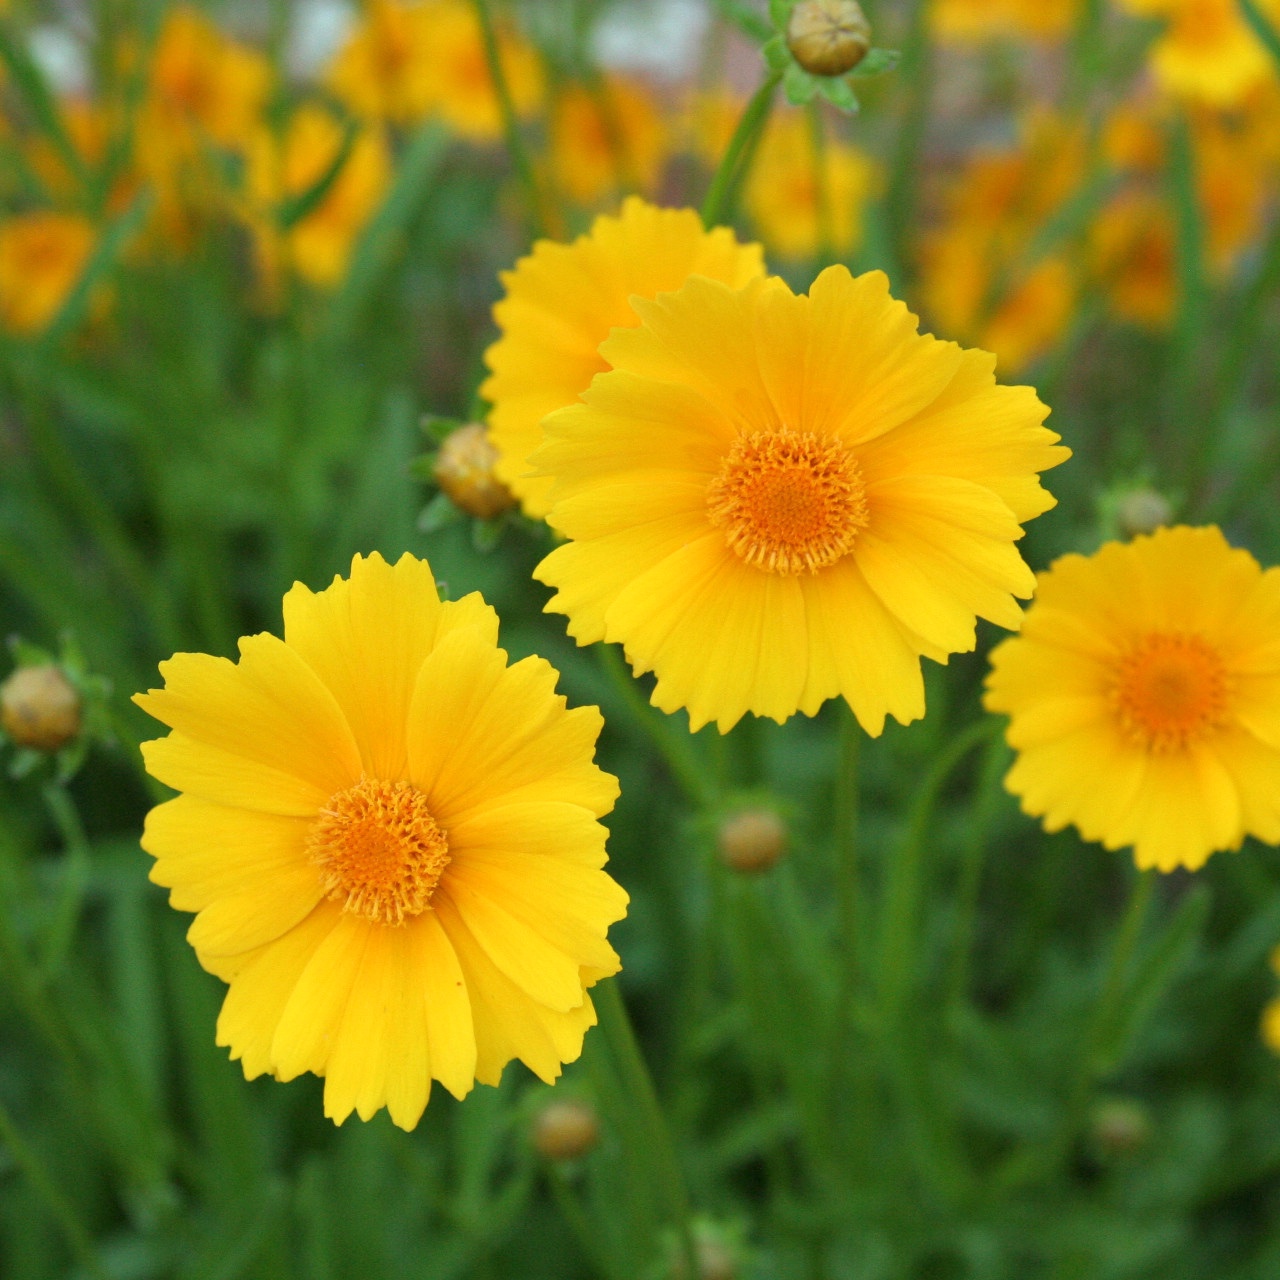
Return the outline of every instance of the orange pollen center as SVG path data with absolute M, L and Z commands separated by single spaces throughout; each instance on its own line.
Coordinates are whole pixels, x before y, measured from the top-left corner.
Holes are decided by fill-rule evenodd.
M 854 458 L 837 442 L 810 434 L 782 429 L 739 435 L 707 491 L 708 514 L 712 524 L 723 529 L 728 545 L 746 562 L 769 572 L 785 574 L 812 573 L 836 562 L 851 551 L 857 532 L 868 524 L 869 516 L 862 474 Z
M 429 813 L 425 796 L 407 781 L 391 782 L 362 778 L 358 784 L 332 795 L 307 835 L 307 850 L 328 896 L 342 903 L 343 910 L 363 915 L 380 924 L 398 925 L 426 910 L 439 880 L 450 860 L 447 837 Z
M 1181 750 L 1225 723 L 1229 682 L 1221 656 L 1199 638 L 1180 634 L 1153 633 L 1136 642 L 1115 664 L 1110 695 L 1123 730 L 1141 746 L 1156 754 Z

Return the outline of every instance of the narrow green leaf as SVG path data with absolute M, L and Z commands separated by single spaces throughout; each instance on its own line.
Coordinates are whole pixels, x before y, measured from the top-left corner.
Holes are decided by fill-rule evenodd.
M 769 0 L 769 10 L 770 18 L 775 28 L 779 30 L 784 30 L 789 20 L 791 11 L 795 4 L 795 0 Z
M 819 82 L 818 90 L 822 97 L 838 109 L 848 114 L 857 114 L 860 110 L 860 103 L 852 86 L 846 78 L 825 78 Z
M 1255 0 L 1238 0 L 1239 7 L 1246 21 L 1276 62 L 1280 69 L 1280 33 L 1260 8 Z
M 761 42 L 768 40 L 773 32 L 770 22 L 757 12 L 739 0 L 715 0 L 715 6 L 720 15 L 749 38 Z
M 895 70 L 903 57 L 900 50 L 872 47 L 864 57 L 848 74 L 855 77 L 869 77 Z
M 794 62 L 790 62 L 786 67 L 783 78 L 783 87 L 789 103 L 799 106 L 807 105 L 814 97 L 819 87 L 817 79 Z
M 287 231 L 317 209 L 331 191 L 351 155 L 359 130 L 358 124 L 354 120 L 348 121 L 339 147 L 330 163 L 310 188 L 284 201 L 276 212 L 280 228 Z

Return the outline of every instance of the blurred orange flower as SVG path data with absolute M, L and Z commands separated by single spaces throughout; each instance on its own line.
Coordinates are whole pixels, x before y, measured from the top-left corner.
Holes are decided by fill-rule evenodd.
M 1082 9 L 1081 0 L 934 0 L 930 12 L 932 31 L 941 40 L 959 42 L 980 42 L 995 39 L 1025 37 L 1040 39 L 1061 38 L 1072 29 Z
M 880 168 L 866 153 L 836 137 L 827 137 L 822 144 L 822 169 L 817 162 L 817 142 L 807 113 L 791 111 L 775 115 L 762 138 L 744 191 L 744 204 L 754 226 L 769 251 L 783 258 L 798 259 L 812 256 L 824 248 L 841 258 L 855 251 L 863 238 L 863 210 L 881 187 Z
M 93 250 L 96 233 L 91 221 L 79 214 L 41 211 L 17 215 L 0 224 L 0 322 L 11 332 L 28 335 L 42 331 L 55 316 L 73 290 Z
M 1167 204 L 1157 195 L 1132 191 L 1113 201 L 1099 216 L 1091 231 L 1091 253 L 1093 270 L 1113 312 L 1120 317 L 1148 327 L 1163 327 L 1170 322 L 1177 302 L 1176 257 L 1176 232 Z
M 391 0 L 367 0 L 361 21 L 330 69 L 329 82 L 335 93 L 356 115 L 399 125 L 410 124 L 438 113 L 456 133 L 479 143 L 500 139 L 503 125 L 477 18 L 466 0 L 438 0 L 409 4 Z M 498 33 L 500 55 L 515 109 L 522 117 L 531 114 L 542 98 L 542 72 L 536 51 L 509 28 Z
M 1267 51 L 1241 15 L 1235 0 L 1119 0 L 1121 7 L 1138 16 L 1164 18 L 1168 25 L 1150 48 L 1150 66 L 1156 82 L 1167 91 L 1218 106 L 1238 104 L 1256 85 L 1276 76 Z M 1280 18 L 1280 0 L 1257 0 L 1260 7 L 1273 21 Z
M 345 130 L 329 111 L 314 103 L 306 103 L 295 112 L 281 137 L 262 128 L 249 147 L 247 176 L 248 220 L 268 294 L 277 291 L 282 270 L 291 269 L 303 280 L 317 288 L 333 288 L 344 277 L 353 243 L 380 203 L 391 181 L 391 160 L 386 140 L 378 126 L 367 126 L 356 135 L 333 180 L 312 208 L 288 229 L 279 225 L 281 207 L 315 189 L 338 159 L 345 145 Z
M 651 92 L 641 82 L 610 78 L 601 81 L 596 91 L 580 85 L 569 86 L 555 101 L 550 122 L 550 162 L 557 187 L 580 205 L 592 205 L 619 191 L 649 194 L 656 188 L 667 150 L 668 130 Z

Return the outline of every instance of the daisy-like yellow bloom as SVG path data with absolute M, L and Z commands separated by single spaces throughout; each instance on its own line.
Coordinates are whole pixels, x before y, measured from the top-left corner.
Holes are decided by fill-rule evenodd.
M 552 411 L 574 403 L 596 374 L 608 368 L 598 349 L 612 329 L 640 323 L 631 303 L 633 297 L 648 299 L 681 286 L 692 275 L 702 275 L 736 287 L 764 274 L 763 254 L 759 245 L 738 243 L 728 228 L 705 230 L 695 211 L 659 209 L 634 196 L 626 199 L 618 216 L 598 216 L 589 233 L 566 245 L 544 240 L 501 277 L 507 295 L 494 306 L 494 317 L 502 336 L 489 347 L 484 359 L 491 373 L 479 392 L 493 407 L 489 417 L 490 439 L 499 452 L 496 474 L 518 496 L 527 515 L 538 519 L 546 514 L 550 479 L 529 475 L 529 455 L 542 443 L 541 420 Z
M 379 126 L 365 127 L 355 138 L 339 172 L 317 205 L 286 231 L 278 225 L 277 213 L 286 200 L 304 195 L 327 173 L 344 146 L 344 129 L 330 113 L 315 103 L 306 103 L 294 113 L 281 139 L 270 130 L 261 130 L 249 147 L 247 173 L 248 219 L 268 293 L 275 293 L 285 267 L 316 288 L 333 288 L 343 279 L 354 242 L 381 202 L 391 182 L 391 156 L 386 140 Z
M 150 878 L 170 889 L 172 906 L 197 913 L 187 936 L 203 966 L 229 983 L 216 1034 L 251 1079 L 265 1072 L 285 1081 L 309 1071 L 325 1077 L 325 1113 L 340 1124 L 353 1110 L 366 1120 L 384 1105 L 401 1128 L 417 1123 L 435 1079 L 460 1098 L 478 1081 L 496 1085 L 506 1062 L 518 1057 L 548 1083 L 576 1056 L 595 1016 L 587 987 L 620 967 L 605 932 L 625 911 L 627 896 L 603 870 L 606 832 L 597 819 L 612 808 L 618 787 L 591 759 L 602 721 L 596 708 L 566 709 L 551 666 L 535 657 L 510 665 L 496 644 L 498 619 L 478 595 L 440 603 L 429 565 L 406 555 L 392 568 L 375 554 L 317 594 L 298 583 L 284 599 L 285 639 L 265 633 L 241 639 L 239 661 L 182 653 L 160 666 L 166 686 L 134 699 L 173 732 L 142 747 L 150 774 L 182 793 L 149 813 L 142 846 L 156 858 Z
M 824 178 L 820 180 L 811 121 L 805 112 L 780 112 L 772 118 L 759 145 L 744 192 L 744 205 L 755 229 L 771 253 L 790 259 L 809 258 L 823 248 L 843 257 L 855 251 L 862 241 L 864 210 L 882 186 L 879 166 L 862 151 L 836 137 L 827 137 L 822 147 Z
M 636 673 L 656 672 L 653 703 L 667 712 L 686 707 L 693 730 L 714 719 L 723 733 L 747 712 L 781 721 L 843 695 L 868 733 L 880 734 L 887 714 L 906 724 L 925 712 L 920 659 L 973 649 L 978 615 L 1015 629 L 1034 580 L 1016 549 L 1022 524 L 1055 504 L 1037 477 L 1069 456 L 1042 422 L 1047 412 L 1031 388 L 996 385 L 993 356 L 923 335 L 880 271 L 857 277 L 833 266 L 798 297 L 779 279 L 756 280 L 739 289 L 694 276 L 679 291 L 637 304 L 640 327 L 615 331 L 600 349 L 613 369 L 596 378 L 579 403 L 549 416 L 535 466 L 555 480 L 548 523 L 570 540 L 545 558 L 534 575 L 558 590 L 547 609 L 565 613 L 578 643 L 621 642 Z
M 1082 7 L 1081 0 L 933 0 L 930 9 L 930 22 L 935 36 L 944 41 L 960 43 L 977 43 L 1018 37 L 1046 40 L 1059 39 L 1069 34 L 1076 24 Z
M 79 279 L 92 252 L 97 235 L 92 223 L 80 214 L 42 211 L 16 215 L 0 223 L 0 323 L 11 332 L 27 335 L 42 331 L 55 317 Z
M 411 124 L 437 113 L 460 135 L 478 142 L 492 142 L 502 135 L 501 115 L 475 11 L 466 0 L 427 0 L 409 4 L 395 0 L 366 0 L 361 20 L 329 70 L 328 80 L 335 93 L 358 116 L 400 125 Z M 533 48 L 505 26 L 498 33 L 499 54 L 516 111 L 526 116 L 535 109 L 542 95 L 541 65 Z
M 1121 7 L 1139 16 L 1165 18 L 1167 26 L 1149 50 L 1150 66 L 1156 82 L 1167 91 L 1219 107 L 1236 105 L 1260 84 L 1276 76 L 1269 54 L 1241 14 L 1236 0 L 1119 0 Z M 1280 21 L 1280 0 L 1258 0 L 1259 7 L 1274 22 Z
M 1165 528 L 1127 543 L 1109 543 L 1093 556 L 1066 555 L 1039 577 L 1035 602 L 1027 612 L 1020 635 L 996 647 L 987 684 L 986 707 L 1010 717 L 1007 739 L 1019 754 L 1005 785 L 1052 832 L 1074 824 L 1085 838 L 1115 849 L 1133 846 L 1139 867 L 1198 869 L 1214 851 L 1238 848 L 1246 834 L 1274 844 L 1280 836 L 1280 569 L 1263 570 L 1249 553 L 1230 547 L 1218 528 Z
M 581 85 L 572 85 L 559 95 L 553 107 L 550 124 L 550 164 L 556 186 L 577 203 L 590 206 L 621 190 L 645 193 L 655 190 L 667 152 L 668 129 L 654 97 L 641 82 L 612 77 L 603 80 L 595 91 Z

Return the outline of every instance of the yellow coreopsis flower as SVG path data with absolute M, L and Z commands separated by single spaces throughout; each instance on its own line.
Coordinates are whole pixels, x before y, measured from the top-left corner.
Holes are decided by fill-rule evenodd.
M 1158 196 L 1144 192 L 1124 193 L 1100 212 L 1090 231 L 1093 268 L 1111 310 L 1121 318 L 1153 329 L 1170 324 L 1177 304 L 1177 261 L 1176 230 L 1167 204 Z
M 578 84 L 569 87 L 555 100 L 550 123 L 550 164 L 556 186 L 579 204 L 592 205 L 621 190 L 648 193 L 656 188 L 667 150 L 668 130 L 653 95 L 639 82 L 615 78 L 604 79 L 594 91 Z
M 393 568 L 375 554 L 316 595 L 298 583 L 284 599 L 285 640 L 266 633 L 241 639 L 239 661 L 182 653 L 160 666 L 166 686 L 134 699 L 174 731 L 142 747 L 151 775 L 183 793 L 149 813 L 142 846 L 156 858 L 151 879 L 170 888 L 172 906 L 197 913 L 188 936 L 203 966 L 229 983 L 216 1034 L 250 1079 L 267 1071 L 283 1081 L 308 1071 L 325 1076 L 325 1113 L 339 1123 L 354 1110 L 366 1120 L 384 1105 L 401 1128 L 417 1123 L 435 1079 L 460 1098 L 478 1081 L 496 1085 L 505 1063 L 517 1056 L 548 1083 L 579 1054 L 585 1029 L 596 1021 L 587 987 L 620 967 L 605 932 L 625 911 L 627 896 L 603 870 L 606 832 L 597 819 L 612 808 L 618 786 L 591 759 L 602 720 L 596 708 L 566 709 L 550 665 L 533 657 L 510 666 L 496 643 L 498 618 L 477 594 L 442 604 L 428 564 L 406 555 Z
M 391 154 L 379 126 L 367 126 L 355 137 L 336 177 L 316 206 L 287 230 L 278 227 L 277 213 L 284 201 L 306 194 L 328 171 L 344 147 L 344 129 L 328 111 L 311 102 L 300 107 L 290 120 L 282 139 L 263 129 L 249 147 L 247 178 L 250 226 L 268 291 L 274 291 L 282 267 L 288 264 L 301 279 L 318 288 L 331 288 L 343 279 L 354 242 L 383 199 L 391 180 Z
M 841 257 L 853 253 L 862 242 L 864 210 L 881 187 L 880 167 L 864 152 L 836 137 L 827 138 L 821 149 L 825 176 L 820 177 L 812 123 L 805 113 L 792 111 L 774 116 L 761 139 L 744 192 L 744 205 L 754 227 L 769 250 L 784 258 L 799 259 L 810 257 L 824 248 Z
M 528 457 L 542 441 L 540 422 L 551 411 L 574 403 L 596 374 L 608 368 L 598 349 L 612 329 L 640 323 L 630 301 L 679 288 L 691 274 L 703 275 L 736 287 L 764 273 L 762 250 L 758 245 L 741 245 L 727 228 L 706 229 L 692 210 L 663 210 L 630 196 L 617 216 L 597 216 L 590 232 L 567 245 L 543 240 L 509 272 L 501 274 L 506 296 L 493 309 L 501 336 L 484 355 L 490 374 L 479 393 L 493 405 L 489 418 L 490 440 L 499 451 L 496 473 L 516 494 L 527 514 L 538 519 L 546 513 L 550 480 L 529 475 Z
M 933 0 L 930 10 L 930 23 L 935 34 L 940 40 L 969 43 L 1011 38 L 1058 39 L 1070 33 L 1077 21 L 1082 8 L 1081 0 Z
M 25 335 L 42 331 L 59 311 L 79 279 L 92 252 L 97 234 L 91 221 L 79 214 L 49 211 L 19 214 L 0 223 L 0 322 L 9 331 Z
M 1236 0 L 1119 0 L 1121 7 L 1137 15 L 1164 18 L 1168 25 L 1150 49 L 1150 66 L 1157 83 L 1165 90 L 1217 106 L 1229 106 L 1241 102 L 1257 85 L 1276 76 L 1267 50 L 1241 15 Z M 1274 22 L 1280 19 L 1280 0 L 1258 0 L 1259 6 Z
M 1263 570 L 1248 552 L 1231 548 L 1217 528 L 1174 527 L 1123 543 L 1109 543 L 1092 556 L 1067 555 L 1039 576 L 1036 596 L 1019 634 L 993 651 L 985 706 L 1010 717 L 1007 740 L 1019 753 L 1005 785 L 1052 832 L 1074 824 L 1085 838 L 1115 849 L 1132 845 L 1139 867 L 1198 869 L 1214 851 L 1238 848 L 1246 834 L 1274 844 L 1280 831 L 1280 569 Z
M 496 140 L 503 133 L 501 116 L 475 11 L 465 0 L 431 0 L 408 4 L 398 0 L 367 0 L 361 21 L 329 70 L 329 81 L 336 94 L 358 115 L 395 124 L 409 124 L 438 113 L 458 134 L 481 143 Z M 505 27 L 498 34 L 499 53 L 516 112 L 526 116 L 537 106 L 542 94 L 542 69 L 533 47 Z
M 920 659 L 974 648 L 977 615 L 1014 628 L 1022 619 L 1014 596 L 1029 597 L 1034 579 L 1016 550 L 1022 524 L 1054 505 L 1036 475 L 1069 456 L 1041 423 L 1047 412 L 1031 388 L 996 385 L 993 356 L 923 335 L 880 271 L 854 278 L 843 266 L 824 270 L 805 297 L 774 277 L 736 290 L 700 276 L 651 302 L 636 301 L 640 327 L 615 331 L 600 349 L 613 368 L 595 379 L 582 401 L 545 419 L 548 441 L 532 460 L 555 483 L 548 522 L 570 540 L 543 560 L 534 575 L 558 590 L 547 609 L 569 614 L 569 631 L 580 643 L 621 642 L 636 672 L 656 672 L 653 703 L 668 712 L 685 707 L 693 730 L 714 719 L 723 733 L 747 712 L 781 721 L 843 695 L 868 733 L 879 734 L 887 714 L 907 723 L 925 711 Z

